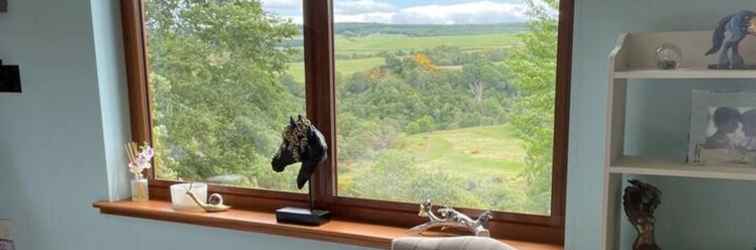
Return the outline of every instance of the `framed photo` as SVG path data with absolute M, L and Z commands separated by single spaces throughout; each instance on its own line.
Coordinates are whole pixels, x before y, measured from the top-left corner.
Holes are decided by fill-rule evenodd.
M 756 159 L 756 92 L 721 92 L 694 90 L 692 94 L 691 107 L 691 123 L 689 137 L 689 146 L 688 161 L 700 165 L 753 166 Z

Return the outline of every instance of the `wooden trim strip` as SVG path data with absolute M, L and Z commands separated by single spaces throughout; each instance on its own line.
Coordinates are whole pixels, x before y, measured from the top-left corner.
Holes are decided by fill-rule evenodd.
M 551 204 L 551 217 L 560 227 L 562 232 L 559 236 L 561 245 L 564 241 L 564 228 L 566 211 L 566 199 L 569 138 L 569 128 L 571 84 L 572 59 L 573 41 L 574 17 L 574 0 L 562 0 L 559 7 L 560 11 L 558 30 L 557 65 L 556 74 L 555 120 L 554 129 Z
M 139 143 L 147 142 L 152 144 L 152 124 L 150 104 L 149 79 L 149 68 L 147 62 L 147 47 L 146 30 L 144 26 L 144 6 L 142 0 L 121 0 L 121 6 L 122 24 L 124 44 L 127 81 L 128 91 L 132 141 Z M 154 179 L 154 167 L 143 171 L 148 180 Z
M 300 238 L 385 249 L 389 249 L 393 239 L 407 235 L 407 228 L 386 226 L 355 222 L 343 220 L 337 218 L 321 226 L 313 227 L 277 223 L 273 213 L 239 210 L 233 209 L 227 212 L 217 213 L 199 213 L 174 211 L 168 202 L 156 201 L 139 202 L 122 201 L 118 202 L 97 202 L 92 205 L 99 209 L 100 213 L 190 224 L 244 231 Z M 562 250 L 562 246 L 510 240 L 501 241 L 521 250 Z M 429 236 L 449 236 L 449 234 L 435 233 Z

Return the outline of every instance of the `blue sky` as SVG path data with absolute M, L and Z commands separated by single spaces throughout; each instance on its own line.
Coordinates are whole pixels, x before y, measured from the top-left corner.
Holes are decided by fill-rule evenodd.
M 527 21 L 526 6 L 522 0 L 334 0 L 334 22 L 368 22 L 398 24 L 475 24 L 508 23 Z M 301 23 L 302 0 L 262 0 L 264 8 L 273 13 L 291 18 L 295 23 Z

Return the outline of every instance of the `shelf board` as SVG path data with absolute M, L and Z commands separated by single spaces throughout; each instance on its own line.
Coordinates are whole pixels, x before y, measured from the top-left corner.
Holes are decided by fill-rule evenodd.
M 656 176 L 670 176 L 683 177 L 700 178 L 756 181 L 756 167 L 752 167 L 740 165 L 702 166 L 689 164 L 682 162 L 655 160 L 651 160 L 634 157 L 624 157 L 613 162 L 609 169 L 609 173 L 620 174 L 647 175 Z
M 703 67 L 692 67 L 688 68 L 682 68 L 674 70 L 662 70 L 653 68 L 633 69 L 615 71 L 614 78 L 619 79 L 756 79 L 756 70 L 713 70 Z

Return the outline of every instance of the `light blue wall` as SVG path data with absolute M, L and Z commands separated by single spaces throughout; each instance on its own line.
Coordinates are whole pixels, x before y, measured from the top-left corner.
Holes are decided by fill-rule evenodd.
M 601 180 L 603 173 L 605 120 L 607 95 L 608 54 L 620 32 L 699 30 L 711 30 L 720 17 L 736 10 L 756 8 L 756 4 L 751 0 L 729 0 L 725 1 L 693 0 L 576 0 L 575 34 L 574 45 L 570 145 L 568 180 L 566 243 L 567 249 L 582 250 L 599 250 L 600 228 Z M 752 216 L 756 203 L 753 193 L 756 189 L 756 185 L 744 182 L 701 181 L 678 178 L 649 178 L 648 180 L 662 188 L 664 192 L 663 203 L 658 211 L 658 241 L 663 249 L 753 249 L 756 241 L 756 219 Z M 629 93 L 627 153 L 680 158 L 686 149 L 690 90 L 694 88 L 724 89 L 740 89 L 748 86 L 749 82 L 673 82 L 646 81 L 630 83 Z M 626 229 L 625 243 L 632 239 L 632 232 Z
M 101 215 L 89 205 L 94 200 L 123 197 L 125 184 L 117 146 L 128 136 L 125 132 L 125 103 L 116 0 L 70 0 L 66 1 L 10 0 L 10 13 L 0 15 L 0 57 L 8 63 L 21 64 L 24 92 L 22 96 L 0 95 L 0 217 L 14 220 L 18 248 L 36 250 L 57 249 L 151 249 L 155 248 L 194 249 L 356 249 L 343 245 L 178 224 Z M 567 210 L 567 250 L 598 250 L 605 108 L 606 101 L 607 55 L 619 32 L 710 29 L 718 17 L 737 9 L 754 7 L 751 0 L 730 0 L 725 4 L 709 0 L 577 0 L 572 98 Z M 756 186 L 742 182 L 705 181 L 700 183 L 682 179 L 654 180 L 665 192 L 664 205 L 659 209 L 660 242 L 665 249 L 751 249 L 756 241 L 756 222 L 751 215 L 756 202 L 749 194 L 756 190 Z M 683 84 L 658 85 L 648 82 L 631 87 L 630 134 L 635 135 L 628 145 L 630 152 L 676 154 L 685 143 L 683 131 L 687 129 L 688 93 Z M 696 83 L 702 87 L 715 88 L 717 83 Z M 741 83 L 727 86 L 733 88 L 745 86 Z M 704 242 L 710 238 L 717 239 L 712 243 Z
M 90 205 L 93 201 L 126 196 L 124 165 L 119 147 L 128 136 L 128 122 L 119 28 L 118 0 L 10 0 L 8 13 L 0 15 L 0 56 L 7 64 L 20 64 L 24 91 L 22 95 L 0 95 L 0 218 L 10 218 L 14 224 L 14 235 L 18 249 L 30 250 L 171 249 L 361 249 L 355 247 L 314 241 L 154 221 L 102 215 Z
M 122 146 L 131 139 L 130 133 L 127 88 L 126 82 L 122 36 L 120 26 L 120 7 L 117 1 L 92 0 L 91 4 L 93 28 L 93 37 L 97 66 L 97 71 L 102 120 L 104 149 L 109 187 L 109 196 L 111 200 L 119 200 L 128 197 L 130 188 L 127 168 L 123 167 L 127 157 L 123 152 Z

